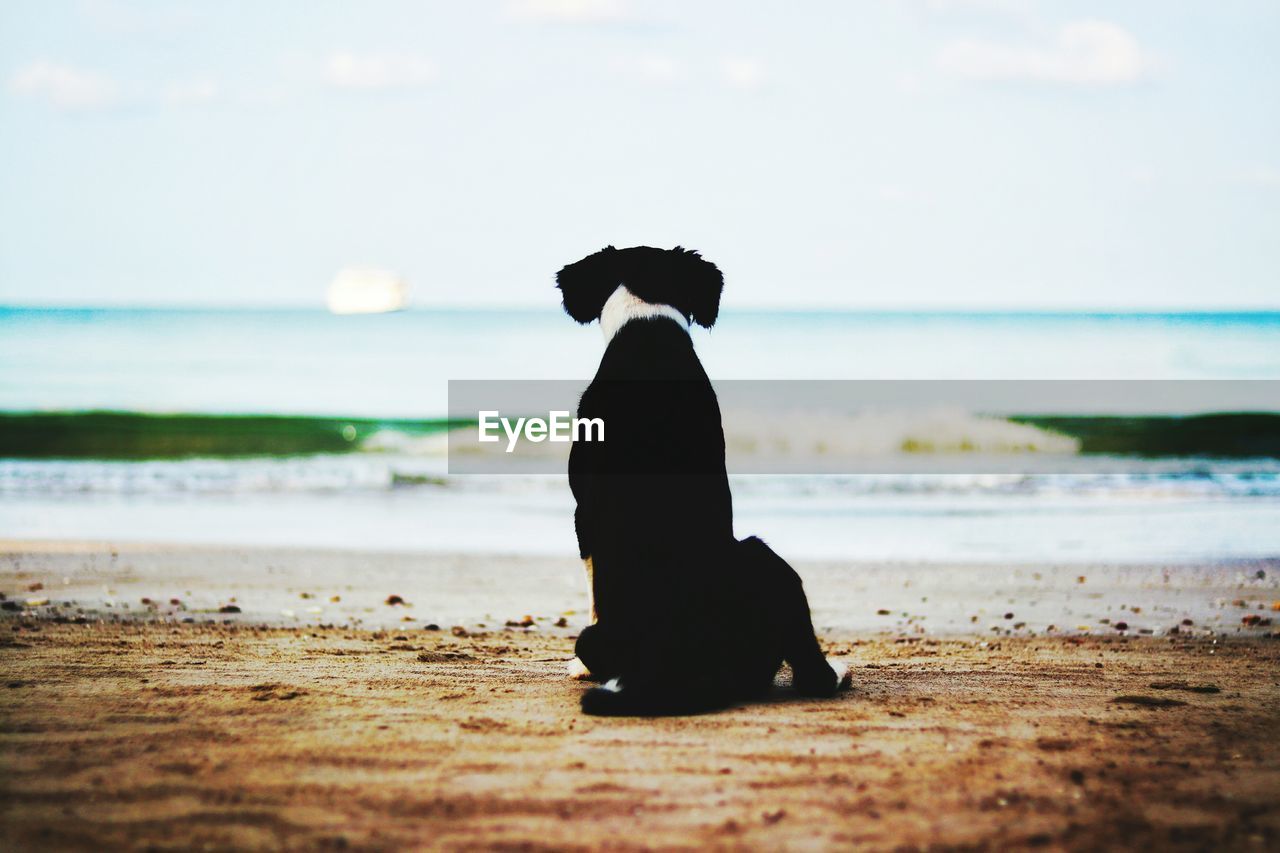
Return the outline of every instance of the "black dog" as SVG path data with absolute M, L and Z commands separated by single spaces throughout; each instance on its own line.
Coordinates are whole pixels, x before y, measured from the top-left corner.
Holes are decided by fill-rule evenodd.
M 561 270 L 556 277 L 566 312 L 580 324 L 600 319 L 608 344 L 595 377 L 580 399 L 578 417 L 603 419 L 606 440 L 573 443 L 568 476 L 577 505 L 575 523 L 581 556 L 587 565 L 596 622 L 582 631 L 576 646 L 580 672 L 607 682 L 583 695 L 582 708 L 589 714 L 620 715 L 686 714 L 719 708 L 767 692 L 784 660 L 792 666 L 795 690 L 810 696 L 831 696 L 848 683 L 848 669 L 825 660 L 814 634 L 808 603 L 797 573 L 759 538 L 735 540 L 721 416 L 715 393 L 692 346 L 690 321 L 709 328 L 716 320 L 722 286 L 720 270 L 691 250 L 609 247 Z

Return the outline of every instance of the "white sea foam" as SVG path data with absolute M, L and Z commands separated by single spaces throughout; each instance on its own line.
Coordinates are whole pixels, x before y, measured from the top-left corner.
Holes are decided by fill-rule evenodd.
M 340 495 L 375 494 L 421 488 L 459 493 L 516 495 L 559 492 L 567 489 L 565 474 L 449 475 L 444 458 L 381 453 L 270 459 L 208 459 L 132 462 L 45 460 L 0 460 L 0 497 L 30 497 L 208 495 L 295 494 Z M 833 496 L 954 495 L 1083 495 L 1166 498 L 1191 497 L 1235 497 L 1280 498 L 1280 460 L 1212 460 L 1206 459 L 1116 460 L 1113 470 L 1106 470 L 1106 460 L 1075 457 L 1058 460 L 1054 469 L 1039 473 L 920 472 L 841 474 L 743 474 L 730 477 L 735 496 L 781 498 L 794 501 L 792 512 L 804 513 L 806 500 Z

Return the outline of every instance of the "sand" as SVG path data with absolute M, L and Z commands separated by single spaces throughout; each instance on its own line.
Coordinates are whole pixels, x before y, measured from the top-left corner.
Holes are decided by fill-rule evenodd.
M 574 626 L 426 628 L 419 621 L 388 629 L 254 626 L 241 614 L 160 615 L 148 609 L 115 623 L 49 605 L 4 612 L 0 625 L 0 843 L 5 849 L 135 847 L 349 848 L 841 848 L 1280 849 L 1280 642 L 1266 626 L 1240 632 L 1188 630 L 1159 637 L 1116 632 L 1043 636 L 922 636 L 914 623 L 880 631 L 837 631 L 824 637 L 829 652 L 851 663 L 855 689 L 832 701 L 799 700 L 788 695 L 783 672 L 772 700 L 699 717 L 653 720 L 587 718 L 576 705 L 584 685 L 563 678 Z M 9 598 L 27 570 L 10 568 L 0 579 Z
M 83 615 L 93 619 L 231 621 L 279 626 L 343 625 L 370 628 L 442 626 L 490 627 L 530 615 L 546 630 L 563 616 L 572 632 L 586 625 L 586 588 L 582 564 L 571 551 L 562 556 L 83 542 L 0 540 L 0 592 L 22 601 L 32 596 L 50 603 L 28 611 L 40 616 Z M 1114 633 L 1114 624 L 1125 622 L 1132 634 L 1164 635 L 1191 619 L 1193 633 L 1245 634 L 1241 620 L 1250 613 L 1272 618 L 1271 603 L 1280 600 L 1280 559 L 1174 564 L 1025 564 L 816 561 L 794 561 L 808 592 L 815 625 L 823 633 L 949 636 Z M 390 608 L 385 601 L 394 594 L 404 603 Z

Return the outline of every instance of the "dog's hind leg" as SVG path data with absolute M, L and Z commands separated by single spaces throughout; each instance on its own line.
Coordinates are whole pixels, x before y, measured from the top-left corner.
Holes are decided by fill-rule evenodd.
M 570 664 L 581 664 L 585 674 L 576 677 L 582 680 L 605 680 L 617 676 L 622 669 L 624 652 L 614 634 L 598 624 L 586 627 L 581 631 L 575 644 L 575 660 Z
M 587 580 L 588 606 L 590 625 L 595 625 L 598 621 L 598 615 L 596 610 L 594 588 L 594 567 L 592 557 L 589 555 L 583 558 L 584 567 Z M 576 680 L 588 680 L 592 678 L 592 672 L 580 657 L 575 657 L 567 664 L 567 673 L 570 678 Z
M 709 688 L 704 685 L 681 682 L 661 682 L 649 680 L 629 680 L 624 676 L 609 681 L 584 693 L 581 700 L 581 707 L 586 714 L 598 716 L 639 716 L 643 717 L 696 715 L 722 709 L 731 706 L 734 700 L 731 692 Z
M 823 654 L 813 627 L 808 600 L 801 579 L 791 566 L 758 538 L 752 537 L 739 543 L 744 568 L 751 573 L 751 580 L 762 594 L 762 604 L 766 611 L 782 656 L 791 666 L 793 673 L 793 685 L 797 692 L 811 696 L 830 696 L 851 685 L 851 676 L 846 665 L 826 658 Z

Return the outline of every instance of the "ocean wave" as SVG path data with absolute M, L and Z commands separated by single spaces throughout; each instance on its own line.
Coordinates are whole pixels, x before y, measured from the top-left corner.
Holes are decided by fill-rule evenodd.
M 989 454 L 1028 453 L 1073 454 L 1080 450 L 1080 442 L 1073 437 L 1030 424 L 976 414 L 953 408 L 940 408 L 923 411 L 875 411 L 852 414 L 798 411 L 772 412 L 750 411 L 726 411 L 724 415 L 726 451 L 730 456 L 810 457 L 873 456 L 904 454 L 945 454 L 966 453 Z
M 450 441 L 450 430 L 443 428 L 437 431 L 422 433 L 384 426 L 362 440 L 356 449 L 362 452 L 396 454 L 420 457 L 435 457 L 442 458 L 447 455 Z
M 1230 413 L 1184 416 L 991 416 L 955 409 L 920 410 L 841 413 L 799 411 L 724 411 L 724 430 L 731 471 L 733 458 L 850 458 L 888 456 L 1099 456 L 1280 459 L 1280 413 Z M 453 454 L 506 455 L 506 441 L 478 444 L 473 421 L 445 419 L 382 419 L 273 415 L 222 415 L 92 411 L 88 412 L 0 412 L 0 459 L 93 459 L 123 461 L 369 455 L 431 459 Z M 521 441 L 516 455 L 566 457 L 569 445 Z
M 498 476 L 450 476 L 444 459 L 381 453 L 283 458 L 243 458 L 129 461 L 0 459 L 0 498 L 159 497 L 266 495 L 366 496 L 453 493 L 497 496 L 562 495 L 568 490 L 565 473 Z M 1089 459 L 1074 456 L 1070 470 L 1047 473 L 746 474 L 730 476 L 735 498 L 793 502 L 799 511 L 816 500 L 851 498 L 935 498 L 986 496 L 1003 498 L 1081 496 L 1164 499 L 1201 498 L 1280 498 L 1280 460 L 1165 459 L 1149 461 L 1108 472 L 1089 467 Z
M 0 458 L 82 458 L 128 460 L 234 457 L 277 457 L 396 450 L 396 442 L 428 441 L 435 436 L 443 436 L 453 424 L 446 419 L 402 420 L 276 415 L 169 414 L 125 411 L 0 412 Z

